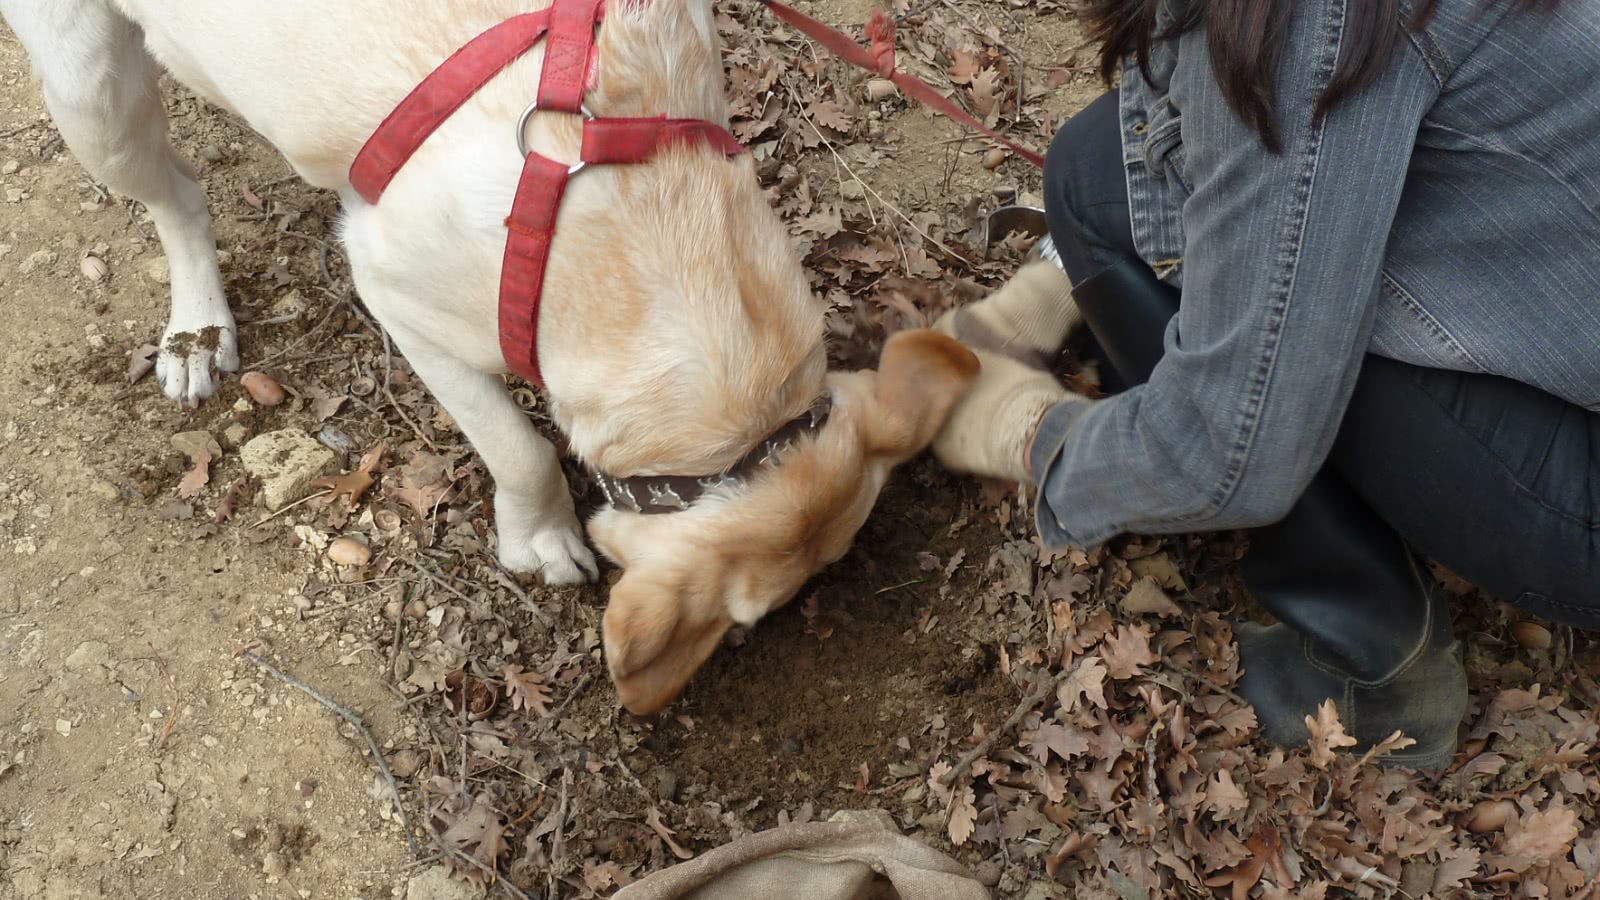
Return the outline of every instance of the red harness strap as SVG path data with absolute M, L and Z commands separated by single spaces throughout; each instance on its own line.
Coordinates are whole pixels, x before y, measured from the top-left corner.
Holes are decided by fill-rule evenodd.
M 495 75 L 544 39 L 546 48 L 534 110 L 586 115 L 579 163 L 572 167 L 528 151 L 506 223 L 508 231 L 503 261 L 498 308 L 499 337 L 503 356 L 510 371 L 542 387 L 537 351 L 539 302 L 562 197 L 569 176 L 589 164 L 643 164 L 667 146 L 696 142 L 729 157 L 746 149 L 721 126 L 707 121 L 653 117 L 589 118 L 582 101 L 596 64 L 595 30 L 604 12 L 604 0 L 557 0 L 547 9 L 514 17 L 475 37 L 426 77 L 379 126 L 357 155 L 350 170 L 350 183 L 367 202 L 375 204 L 396 173 L 434 130 Z

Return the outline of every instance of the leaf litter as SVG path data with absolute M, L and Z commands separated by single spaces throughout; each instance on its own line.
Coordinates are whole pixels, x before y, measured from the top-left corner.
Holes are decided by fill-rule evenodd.
M 1310 715 L 1307 747 L 1271 749 L 1235 692 L 1241 669 L 1228 620 L 1256 614 L 1236 575 L 1243 537 L 1127 537 L 1095 550 L 1044 551 L 1032 532 L 1030 498 L 1013 487 L 952 478 L 922 459 L 895 476 L 850 554 L 757 628 L 735 632 L 666 717 L 617 717 L 599 641 L 603 590 L 546 590 L 495 565 L 491 480 L 452 422 L 365 318 L 337 251 L 320 260 L 276 249 L 286 187 L 244 194 L 238 206 L 266 215 L 255 279 L 263 292 L 297 292 L 304 315 L 258 315 L 260 351 L 303 390 L 305 402 L 243 412 L 213 403 L 209 429 L 337 428 L 364 456 L 315 484 L 324 494 L 253 527 L 234 511 L 250 494 L 231 453 L 175 471 L 150 463 L 145 501 L 180 528 L 211 479 L 227 485 L 214 519 L 250 540 L 303 548 L 312 574 L 294 600 L 302 629 L 336 629 L 351 664 L 381 666 L 418 735 L 391 750 L 409 756 L 400 791 L 438 857 L 464 880 L 530 896 L 596 897 L 754 830 L 853 808 L 884 809 L 903 830 L 984 873 L 997 897 L 1599 897 L 1600 775 L 1595 762 L 1600 646 L 1564 628 L 1537 633 L 1513 612 L 1444 572 L 1458 606 L 1474 700 L 1460 754 L 1443 773 L 1404 772 L 1349 753 L 1350 739 L 1330 707 Z M 896 156 L 928 149 L 922 110 L 797 39 L 745 1 L 719 10 L 735 133 L 753 147 L 758 174 L 828 308 L 830 351 L 841 367 L 872 366 L 884 336 L 983 296 L 1016 268 L 1027 241 L 982 244 L 982 212 L 1038 187 L 1037 175 L 1014 159 L 988 173 L 977 138 L 937 145 L 950 174 L 937 192 L 918 194 L 893 183 Z M 1022 23 L 1056 16 L 1055 2 L 912 4 L 896 0 L 902 64 L 1018 138 L 1043 146 L 1062 116 L 1048 105 L 1052 89 L 1089 85 L 1070 28 L 1021 57 Z M 372 565 L 341 572 L 318 551 L 346 534 L 374 547 Z M 332 227 L 333 200 L 297 186 L 295 228 Z M 1061 375 L 1092 389 L 1094 368 L 1066 353 Z M 578 468 L 569 468 L 584 511 L 599 500 Z M 130 355 L 130 382 L 148 372 L 149 346 Z M 523 411 L 548 432 L 549 417 L 530 392 Z

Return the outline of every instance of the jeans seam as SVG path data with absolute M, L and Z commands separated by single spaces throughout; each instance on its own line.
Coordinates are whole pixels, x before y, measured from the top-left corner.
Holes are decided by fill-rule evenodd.
M 1488 371 L 1427 309 L 1388 272 L 1380 272 L 1382 283 L 1410 314 L 1443 342 L 1450 351 L 1473 366 L 1480 373 Z
M 1591 531 L 1600 530 L 1600 520 L 1585 517 L 1553 506 L 1531 488 L 1523 483 L 1522 479 L 1478 433 L 1468 428 L 1441 402 L 1430 392 L 1417 385 L 1418 389 L 1426 399 L 1444 413 L 1445 419 L 1462 435 L 1481 448 L 1493 462 L 1511 481 L 1518 492 L 1525 495 L 1545 510 L 1563 519 Z

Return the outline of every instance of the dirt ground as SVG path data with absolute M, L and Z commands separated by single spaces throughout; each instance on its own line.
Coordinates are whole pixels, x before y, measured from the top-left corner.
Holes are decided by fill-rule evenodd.
M 1270 896 L 1422 896 L 1502 895 L 1526 875 L 1564 883 L 1512 853 L 1543 827 L 1568 879 L 1600 877 L 1592 761 L 1595 649 L 1562 631 L 1529 641 L 1503 609 L 1485 600 L 1470 625 L 1476 743 L 1447 779 L 1393 779 L 1373 766 L 1267 753 L 1228 687 L 1239 674 L 1224 619 L 1243 610 L 1232 539 L 1130 539 L 1094 555 L 1041 553 L 1023 497 L 912 462 L 897 473 L 848 557 L 809 583 L 794 603 L 729 640 L 664 716 L 619 716 L 598 648 L 606 586 L 556 591 L 511 579 L 493 565 L 489 479 L 459 433 L 362 311 L 334 237 L 335 198 L 302 186 L 260 137 L 168 82 L 173 139 L 207 185 L 246 368 L 266 370 L 290 391 L 283 406 L 254 405 L 233 378 L 200 410 L 178 409 L 148 377 L 128 383 L 129 352 L 158 335 L 167 302 L 163 254 L 142 208 L 105 193 L 73 160 L 46 116 L 21 45 L 0 27 L 0 305 L 13 340 L 0 358 L 0 899 L 132 897 L 452 900 L 482 894 L 587 898 L 750 831 L 846 809 L 887 809 L 902 828 L 971 865 L 1000 898 L 1205 896 L 1245 878 L 1247 858 L 1272 859 Z M 1039 175 L 899 98 L 865 102 L 868 77 L 817 61 L 795 35 L 761 38 L 749 3 L 725 22 L 735 118 L 825 297 L 840 361 L 865 365 L 883 333 L 980 294 L 1016 266 L 1014 251 L 987 260 L 967 240 L 984 212 L 1012 197 L 1037 203 Z M 971 61 L 1026 95 L 1002 125 L 1036 146 L 1099 91 L 1078 33 L 1050 0 L 899 4 L 905 67 L 939 78 Z M 356 502 L 324 496 L 269 517 L 240 465 L 240 444 L 280 429 L 316 436 L 346 473 L 379 446 L 378 485 Z M 937 778 L 1012 713 L 1034 676 L 1073 677 L 947 788 Z M 403 802 L 396 808 L 359 729 L 239 653 L 245 649 L 357 715 L 379 746 Z M 1449 831 L 1482 804 L 1516 801 L 1506 834 Z M 820 0 L 802 5 L 826 21 L 855 27 L 872 11 L 870 0 Z M 764 125 L 748 88 L 765 71 L 793 106 Z M 207 485 L 186 492 L 186 444 L 219 442 Z M 355 537 L 375 551 L 368 564 L 335 566 L 328 542 Z M 571 469 L 582 508 L 597 494 Z

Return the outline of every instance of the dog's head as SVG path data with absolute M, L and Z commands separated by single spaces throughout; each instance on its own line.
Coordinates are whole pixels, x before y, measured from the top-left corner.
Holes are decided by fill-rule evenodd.
M 604 643 L 609 669 L 624 707 L 637 714 L 653 714 L 673 700 L 733 624 L 751 624 L 791 599 L 807 579 L 843 556 L 869 514 L 892 469 L 927 447 L 978 371 L 978 358 L 959 344 L 931 330 L 900 332 L 886 342 L 878 370 L 828 375 L 834 406 L 826 425 L 785 452 L 781 462 L 740 487 L 713 491 L 685 511 L 650 516 L 616 509 L 602 510 L 590 523 L 590 535 L 601 550 L 626 569 L 612 591 L 604 618 Z

